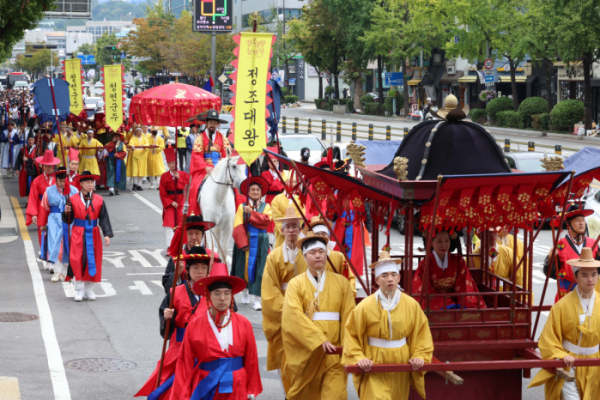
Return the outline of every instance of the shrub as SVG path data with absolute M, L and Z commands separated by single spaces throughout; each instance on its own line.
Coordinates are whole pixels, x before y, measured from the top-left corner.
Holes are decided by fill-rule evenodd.
M 531 117 L 533 129 L 537 131 L 547 131 L 549 128 L 549 114 L 545 113 L 541 114 L 533 115 Z
M 397 96 L 398 92 L 398 90 L 390 89 L 388 92 L 388 96 L 386 96 L 392 98 L 396 96 Z
M 532 126 L 532 116 L 542 114 L 547 111 L 547 102 L 544 98 L 538 97 L 531 97 L 526 99 L 519 105 L 519 112 L 522 114 L 525 127 L 529 127 Z
M 383 115 L 384 113 L 384 108 L 380 107 L 379 103 L 375 102 L 370 102 L 372 103 L 367 103 L 365 109 L 364 108 L 364 113 L 368 115 Z
M 471 110 L 470 111 L 470 116 L 472 121 L 475 122 L 482 124 L 486 122 L 485 115 L 486 117 L 486 110 L 484 109 L 473 109 Z
M 404 104 L 404 94 L 398 91 L 397 95 L 396 96 L 396 107 L 398 114 L 402 108 L 403 110 Z
M 388 115 L 393 115 L 393 105 L 394 97 L 386 97 L 384 100 L 384 110 L 388 112 Z
M 557 127 L 562 130 L 571 131 L 576 123 L 580 122 L 584 117 L 585 110 L 583 102 L 576 100 L 565 100 L 557 104 L 552 110 L 550 114 L 552 125 Z
M 285 104 L 294 104 L 298 101 L 299 97 L 294 95 L 286 95 L 285 97 L 284 95 L 284 100 Z
M 346 101 L 348 112 L 352 113 L 354 109 L 354 99 L 347 99 Z
M 492 121 L 496 122 L 497 116 L 498 113 L 504 111 L 508 111 L 513 109 L 513 100 L 509 98 L 505 97 L 501 97 L 494 99 L 489 102 L 486 108 L 486 114 L 490 117 Z
M 315 105 L 317 109 L 320 109 L 321 107 L 321 105 L 324 100 L 325 99 L 314 99 Z
M 282 93 L 284 96 L 288 95 L 289 91 L 289 88 L 287 87 L 281 87 Z
M 523 117 L 520 112 L 510 111 L 502 111 L 496 114 L 496 124 L 503 127 L 515 128 L 522 129 L 525 127 L 523 123 Z
M 367 109 L 366 108 L 366 104 L 375 102 L 375 101 L 372 96 L 368 95 L 365 95 L 361 97 L 359 101 L 363 110 Z
M 325 93 L 332 93 L 334 91 L 334 87 L 332 86 L 327 86 L 325 89 Z
M 328 101 L 323 100 L 321 104 L 321 105 L 320 109 L 325 110 L 329 110 L 329 105 Z

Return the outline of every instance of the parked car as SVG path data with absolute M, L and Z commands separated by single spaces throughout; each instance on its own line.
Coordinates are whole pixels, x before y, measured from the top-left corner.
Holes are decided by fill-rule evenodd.
M 321 141 L 316 137 L 309 134 L 280 134 L 279 138 L 282 148 L 290 159 L 297 161 L 301 161 L 301 155 L 300 153 L 302 148 L 306 147 L 310 149 L 311 155 L 309 159 L 309 164 L 313 165 L 321 160 L 321 157 L 325 147 Z
M 506 158 L 511 169 L 515 170 L 518 172 L 539 172 L 544 171 L 541 160 L 542 158 L 546 157 L 547 153 L 537 152 L 510 152 L 504 154 L 505 158 Z
M 378 100 L 379 99 L 379 95 L 378 94 L 373 92 L 370 92 L 366 94 L 372 97 L 373 97 L 374 100 Z
M 589 234 L 590 237 L 595 238 L 600 234 L 600 190 L 595 193 L 591 187 L 589 193 L 585 202 L 585 208 L 593 210 L 595 213 L 586 218 L 587 224 L 588 224 Z

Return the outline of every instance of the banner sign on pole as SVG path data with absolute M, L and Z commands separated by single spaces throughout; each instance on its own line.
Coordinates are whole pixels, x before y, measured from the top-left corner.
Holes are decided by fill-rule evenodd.
M 271 76 L 269 70 L 272 53 L 271 48 L 275 38 L 273 34 L 267 33 L 244 33 L 234 36 L 234 41 L 239 44 L 238 48 L 234 49 L 234 53 L 239 57 L 231 63 L 237 70 L 230 76 L 236 83 L 230 87 L 236 93 L 233 102 L 235 107 L 232 113 L 234 117 L 235 147 L 241 157 L 248 166 L 261 154 L 266 146 L 266 136 L 267 126 L 266 119 L 270 114 L 266 107 L 272 101 L 266 94 L 272 88 L 267 83 Z
M 65 79 L 69 84 L 70 112 L 77 116 L 84 109 L 83 97 L 82 76 L 81 59 L 76 58 L 74 59 L 64 60 L 64 73 Z
M 123 123 L 123 99 L 124 95 L 122 90 L 123 86 L 123 67 L 119 64 L 114 65 L 105 65 L 103 68 L 104 94 L 106 123 L 115 133 Z

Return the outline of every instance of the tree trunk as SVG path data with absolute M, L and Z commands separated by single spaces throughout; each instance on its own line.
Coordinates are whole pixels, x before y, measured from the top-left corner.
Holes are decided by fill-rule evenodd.
M 340 98 L 339 83 L 339 74 L 334 74 L 334 91 L 336 100 L 340 101 L 339 100 Z
M 362 80 L 360 74 L 359 75 L 359 76 L 354 79 L 355 88 L 354 99 L 354 109 L 361 109 L 360 99 L 363 95 Z
M 382 105 L 383 107 L 384 100 L 383 96 L 383 92 L 382 69 L 382 57 L 378 55 L 377 60 L 377 71 L 378 77 L 377 75 L 378 89 L 378 97 L 379 97 L 378 101 L 381 107 Z
M 513 108 L 515 112 L 517 112 L 519 107 L 519 101 L 518 97 L 516 81 L 515 64 L 513 59 L 509 58 L 510 71 L 511 77 L 511 88 L 513 99 Z
M 592 129 L 592 117 L 591 90 L 591 74 L 592 54 L 588 52 L 584 55 L 583 59 L 584 73 L 584 99 L 585 113 L 584 118 L 586 131 Z
M 318 96 L 319 99 L 323 99 L 323 78 L 322 78 L 320 69 L 315 68 L 315 69 L 318 74 L 319 83 Z
M 552 110 L 553 106 L 553 101 L 551 89 L 551 85 L 552 79 L 551 74 L 553 67 L 551 60 L 546 57 L 543 62 L 545 63 L 546 86 L 547 112 L 549 116 Z
M 287 57 L 285 60 L 285 71 L 284 76 L 287 78 L 282 81 L 283 85 L 284 88 L 289 86 L 285 83 L 288 82 L 289 82 L 289 76 L 290 78 L 289 69 L 289 65 Z M 285 50 L 285 40 L 284 42 L 284 52 Z M 292 93 L 287 93 L 290 94 L 294 94 Z
M 406 64 L 406 60 L 404 57 L 402 61 L 403 82 L 403 86 L 404 108 L 404 116 L 408 116 L 409 112 L 409 87 L 407 83 L 408 82 L 407 71 L 408 68 Z

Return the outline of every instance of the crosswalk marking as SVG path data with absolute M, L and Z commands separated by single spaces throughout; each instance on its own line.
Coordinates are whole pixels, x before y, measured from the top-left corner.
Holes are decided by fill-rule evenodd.
M 131 290 L 139 290 L 142 295 L 153 295 L 153 293 L 144 281 L 133 281 L 134 285 L 135 286 L 129 286 L 130 291 Z

